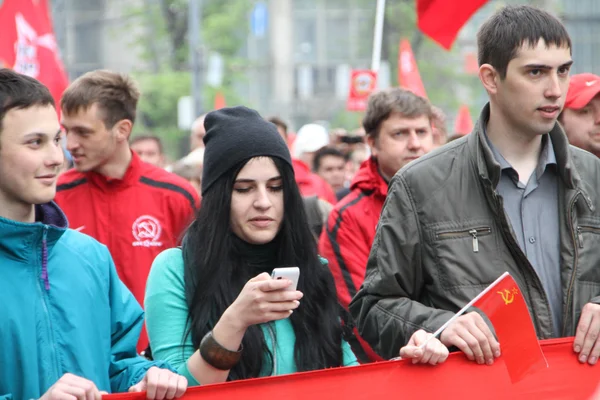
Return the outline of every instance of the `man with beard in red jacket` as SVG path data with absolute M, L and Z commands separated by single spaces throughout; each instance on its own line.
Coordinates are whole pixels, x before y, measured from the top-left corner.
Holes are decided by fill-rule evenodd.
M 365 276 L 367 261 L 375 235 L 377 225 L 388 191 L 388 183 L 398 170 L 411 161 L 425 154 L 434 148 L 432 127 L 433 109 L 427 100 L 408 91 L 398 88 L 391 88 L 370 96 L 363 124 L 372 153 L 372 157 L 364 162 L 351 183 L 351 192 L 338 203 L 330 213 L 326 228 L 321 235 L 319 243 L 319 254 L 327 259 L 335 280 L 340 304 L 347 310 L 350 301 L 362 284 Z M 350 343 L 360 362 L 382 360 L 354 331 L 359 343 Z

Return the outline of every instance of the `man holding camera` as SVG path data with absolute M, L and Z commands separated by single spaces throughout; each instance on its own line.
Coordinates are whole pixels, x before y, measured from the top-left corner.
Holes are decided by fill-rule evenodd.
M 364 279 L 368 257 L 375 236 L 376 228 L 388 191 L 388 183 L 398 170 L 411 161 L 429 152 L 434 146 L 432 126 L 433 112 L 430 103 L 425 99 L 401 88 L 393 88 L 371 94 L 363 123 L 373 157 L 363 163 L 351 184 L 351 193 L 342 199 L 330 213 L 326 228 L 321 235 L 319 243 L 319 254 L 327 259 L 335 280 L 340 304 L 347 309 L 350 301 L 360 287 Z M 359 361 L 364 362 L 381 359 L 360 339 L 360 347 L 354 343 L 350 343 Z

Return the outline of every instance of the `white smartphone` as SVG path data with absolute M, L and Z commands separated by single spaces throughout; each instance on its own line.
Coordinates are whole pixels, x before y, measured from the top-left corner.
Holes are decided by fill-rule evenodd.
M 297 286 L 299 278 L 300 271 L 298 267 L 286 267 L 284 268 L 275 268 L 272 272 L 271 277 L 274 279 L 280 279 L 285 278 L 290 280 L 293 283 L 284 290 L 293 291 L 297 290 Z

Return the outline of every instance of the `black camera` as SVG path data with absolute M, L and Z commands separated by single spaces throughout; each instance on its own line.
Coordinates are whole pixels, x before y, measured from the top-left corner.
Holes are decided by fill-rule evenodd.
M 341 143 L 352 144 L 362 143 L 363 141 L 363 137 L 361 136 L 341 136 L 340 139 Z

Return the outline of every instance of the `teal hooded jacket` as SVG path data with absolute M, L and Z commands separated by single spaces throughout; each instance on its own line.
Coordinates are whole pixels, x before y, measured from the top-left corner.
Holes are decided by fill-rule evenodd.
M 133 296 L 120 280 L 109 252 L 105 246 L 88 236 L 67 228 L 67 218 L 53 202 L 36 207 L 36 223 L 22 223 L 0 218 L 0 400 L 40 398 L 64 373 L 71 373 L 93 381 L 101 392 L 125 392 L 133 385 L 140 381 L 151 366 L 171 368 L 164 363 L 148 361 L 136 354 L 136 345 L 143 323 L 143 311 Z

